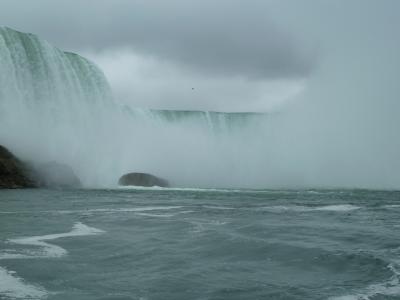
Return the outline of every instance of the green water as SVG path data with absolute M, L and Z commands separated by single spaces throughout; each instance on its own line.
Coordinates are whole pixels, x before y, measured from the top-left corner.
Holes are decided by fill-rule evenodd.
M 262 299 L 400 299 L 399 271 L 400 267 L 400 192 L 359 190 L 287 191 L 117 189 L 113 190 L 20 190 L 0 192 L 0 299 Z

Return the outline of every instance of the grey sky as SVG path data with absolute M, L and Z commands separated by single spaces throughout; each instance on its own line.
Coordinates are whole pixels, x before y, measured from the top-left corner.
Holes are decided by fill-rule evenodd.
M 5 0 L 0 11 L 0 19 L 3 24 L 15 27 L 24 31 L 30 31 L 40 34 L 62 48 L 77 50 L 88 48 L 96 50 L 110 48 L 129 47 L 137 52 L 176 62 L 198 70 L 224 74 L 263 78 L 304 77 L 311 71 L 314 63 L 314 57 L 309 45 L 301 45 L 291 33 L 282 30 L 274 24 L 269 16 L 268 1 L 212 0 L 193 1 L 181 0 L 158 1 L 146 0 L 118 0 L 108 1 L 102 0 L 68 1 L 41 0 L 31 1 L 9 1 Z
M 388 99 L 398 98 L 396 79 L 398 75 L 400 43 L 399 39 L 400 17 L 400 1 L 392 0 L 212 0 L 112 0 L 57 0 L 37 0 L 33 1 L 1 0 L 0 23 L 22 31 L 33 32 L 64 49 L 74 51 L 90 57 L 102 67 L 110 81 L 118 98 L 133 105 L 157 108 L 207 109 L 232 111 L 247 110 L 268 111 L 273 103 L 285 102 L 290 98 L 322 102 L 336 102 L 347 101 L 383 107 Z M 191 87 L 196 87 L 196 93 L 192 93 Z M 384 100 L 377 101 L 376 96 Z

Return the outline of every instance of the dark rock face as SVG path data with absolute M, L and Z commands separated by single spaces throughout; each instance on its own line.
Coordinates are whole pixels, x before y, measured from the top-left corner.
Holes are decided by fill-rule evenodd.
M 51 162 L 35 166 L 32 176 L 39 187 L 70 188 L 78 188 L 82 186 L 80 180 L 75 174 L 70 166 L 63 164 L 55 162 Z
M 4 147 L 0 145 L 0 189 L 21 188 L 46 187 L 67 188 L 72 188 L 81 187 L 81 183 L 78 177 L 77 177 L 69 166 L 55 162 L 52 162 L 34 166 L 22 162 L 17 158 L 8 150 Z
M 28 188 L 37 187 L 33 180 L 30 179 L 29 175 L 29 170 L 27 166 L 12 154 L 9 150 L 4 147 L 0 145 L 0 188 L 6 189 L 15 188 Z
M 136 186 L 151 187 L 153 186 L 168 187 L 169 185 L 168 181 L 150 174 L 144 173 L 130 173 L 123 175 L 119 180 L 119 185 L 126 186 Z

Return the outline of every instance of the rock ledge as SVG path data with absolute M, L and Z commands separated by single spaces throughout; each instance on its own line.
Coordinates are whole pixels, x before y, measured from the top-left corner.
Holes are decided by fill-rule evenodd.
M 9 151 L 9 150 L 4 147 L 0 145 L 0 189 L 30 188 L 32 188 L 37 186 L 34 181 L 30 179 L 29 174 L 29 168 Z
M 150 187 L 154 186 L 165 187 L 169 187 L 169 184 L 167 180 L 157 177 L 151 174 L 145 173 L 129 173 L 124 175 L 119 179 L 118 184 L 122 186 L 137 186 Z

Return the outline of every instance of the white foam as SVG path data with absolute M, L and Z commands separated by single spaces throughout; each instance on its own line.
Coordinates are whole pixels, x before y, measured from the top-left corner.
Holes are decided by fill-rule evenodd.
M 139 190 L 160 191 L 182 191 L 203 192 L 224 192 L 245 193 L 256 193 L 265 192 L 267 191 L 260 190 L 238 189 L 230 189 L 208 188 L 189 188 L 167 187 L 163 187 L 155 186 L 151 187 L 131 186 L 120 186 L 116 189 L 131 190 Z
M 64 248 L 45 242 L 51 240 L 67 237 L 83 236 L 99 234 L 104 232 L 102 230 L 88 226 L 79 222 L 75 224 L 70 232 L 65 233 L 26 237 L 11 239 L 7 240 L 8 243 L 15 244 L 33 246 L 38 249 L 30 250 L 25 250 L 25 249 L 18 251 L 11 249 L 3 250 L 0 254 L 0 260 L 11 259 L 47 258 L 54 257 L 60 257 L 68 253 Z M 37 300 L 46 298 L 49 294 L 44 288 L 26 283 L 21 278 L 17 277 L 13 271 L 9 271 L 0 267 L 0 296 L 4 296 L 11 299 L 26 299 Z
M 364 295 L 344 295 L 346 296 L 330 297 L 329 296 L 328 300 L 368 300 L 369 298 Z
M 370 299 L 375 296 L 379 295 L 384 296 L 400 296 L 400 286 L 398 285 L 398 281 L 395 283 L 391 282 L 393 281 L 388 281 L 388 282 L 371 285 L 367 287 L 365 291 L 358 294 L 341 296 L 335 297 L 330 297 L 329 300 L 366 300 Z
M 334 205 L 322 206 L 314 208 L 315 211 L 332 211 L 343 212 L 355 210 L 360 209 L 361 207 L 349 204 L 342 204 L 340 205 Z
M 177 214 L 160 214 L 144 213 L 136 213 L 136 215 L 150 217 L 168 218 L 175 216 Z
M 0 295 L 12 299 L 29 299 L 33 300 L 46 298 L 48 294 L 46 290 L 39 286 L 35 286 L 24 282 L 24 280 L 14 275 L 16 273 L 5 269 L 0 267 Z
M 313 207 L 305 206 L 294 205 L 286 206 L 270 206 L 264 207 L 261 209 L 266 210 L 272 212 L 284 212 L 288 211 L 299 212 L 309 212 L 320 211 L 341 212 L 346 212 L 356 210 L 361 208 L 361 207 L 349 204 L 341 204 L 339 205 L 335 205 L 317 206 Z
M 225 210 L 233 210 L 236 209 L 232 207 L 220 206 L 204 206 L 202 207 L 210 209 Z
M 362 292 L 351 295 L 347 295 L 327 298 L 330 300 L 366 300 L 370 299 L 375 296 L 379 295 L 384 296 L 400 296 L 400 286 L 399 277 L 400 273 L 395 269 L 393 265 L 389 265 L 388 268 L 394 273 L 392 277 L 388 281 L 381 283 L 371 285 L 365 288 Z
M 0 254 L 0 260 L 13 259 L 25 259 L 29 258 L 36 257 L 38 256 L 36 252 L 30 251 L 22 251 L 26 254 L 20 253 L 15 253 L 11 251 L 14 251 L 10 249 L 6 249 L 1 251 Z
M 398 205 L 384 205 L 383 208 L 391 209 L 392 208 L 400 208 L 400 204 Z
M 103 213 L 126 212 L 138 212 L 142 211 L 163 210 L 169 210 L 182 208 L 184 206 L 146 206 L 144 207 L 139 207 L 117 208 L 106 208 L 78 210 L 54 210 L 42 211 L 38 211 L 35 213 L 39 213 L 62 214 L 79 214 L 96 213 L 100 213 L 105 212 Z M 33 212 L 23 211 L 9 211 L 7 212 L 0 212 L 0 214 L 12 214 L 31 213 Z
M 37 251 L 33 256 L 48 257 L 59 257 L 64 255 L 68 252 L 61 247 L 46 242 L 44 241 L 67 237 L 82 236 L 99 234 L 105 232 L 96 228 L 91 227 L 79 222 L 74 225 L 72 230 L 70 232 L 57 234 L 52 234 L 39 236 L 25 237 L 13 239 L 9 239 L 8 242 L 16 244 L 25 245 L 38 246 L 43 248 Z
M 215 228 L 215 226 L 222 226 L 227 224 L 229 222 L 218 220 L 194 220 L 196 221 L 190 220 L 192 221 L 189 221 L 193 227 L 193 231 L 192 229 L 191 232 L 196 233 L 200 233 L 206 231 L 206 230 Z
M 179 211 L 172 213 L 155 213 L 139 212 L 135 212 L 135 215 L 151 217 L 168 218 L 173 217 L 177 215 L 184 214 L 192 213 L 195 211 L 191 210 L 186 210 L 184 211 Z
M 81 212 L 111 212 L 109 213 L 118 212 L 139 212 L 163 210 L 170 210 L 179 209 L 183 207 L 184 206 L 148 206 L 144 207 L 138 207 L 118 208 L 115 209 L 111 208 L 93 209 L 89 209 Z

